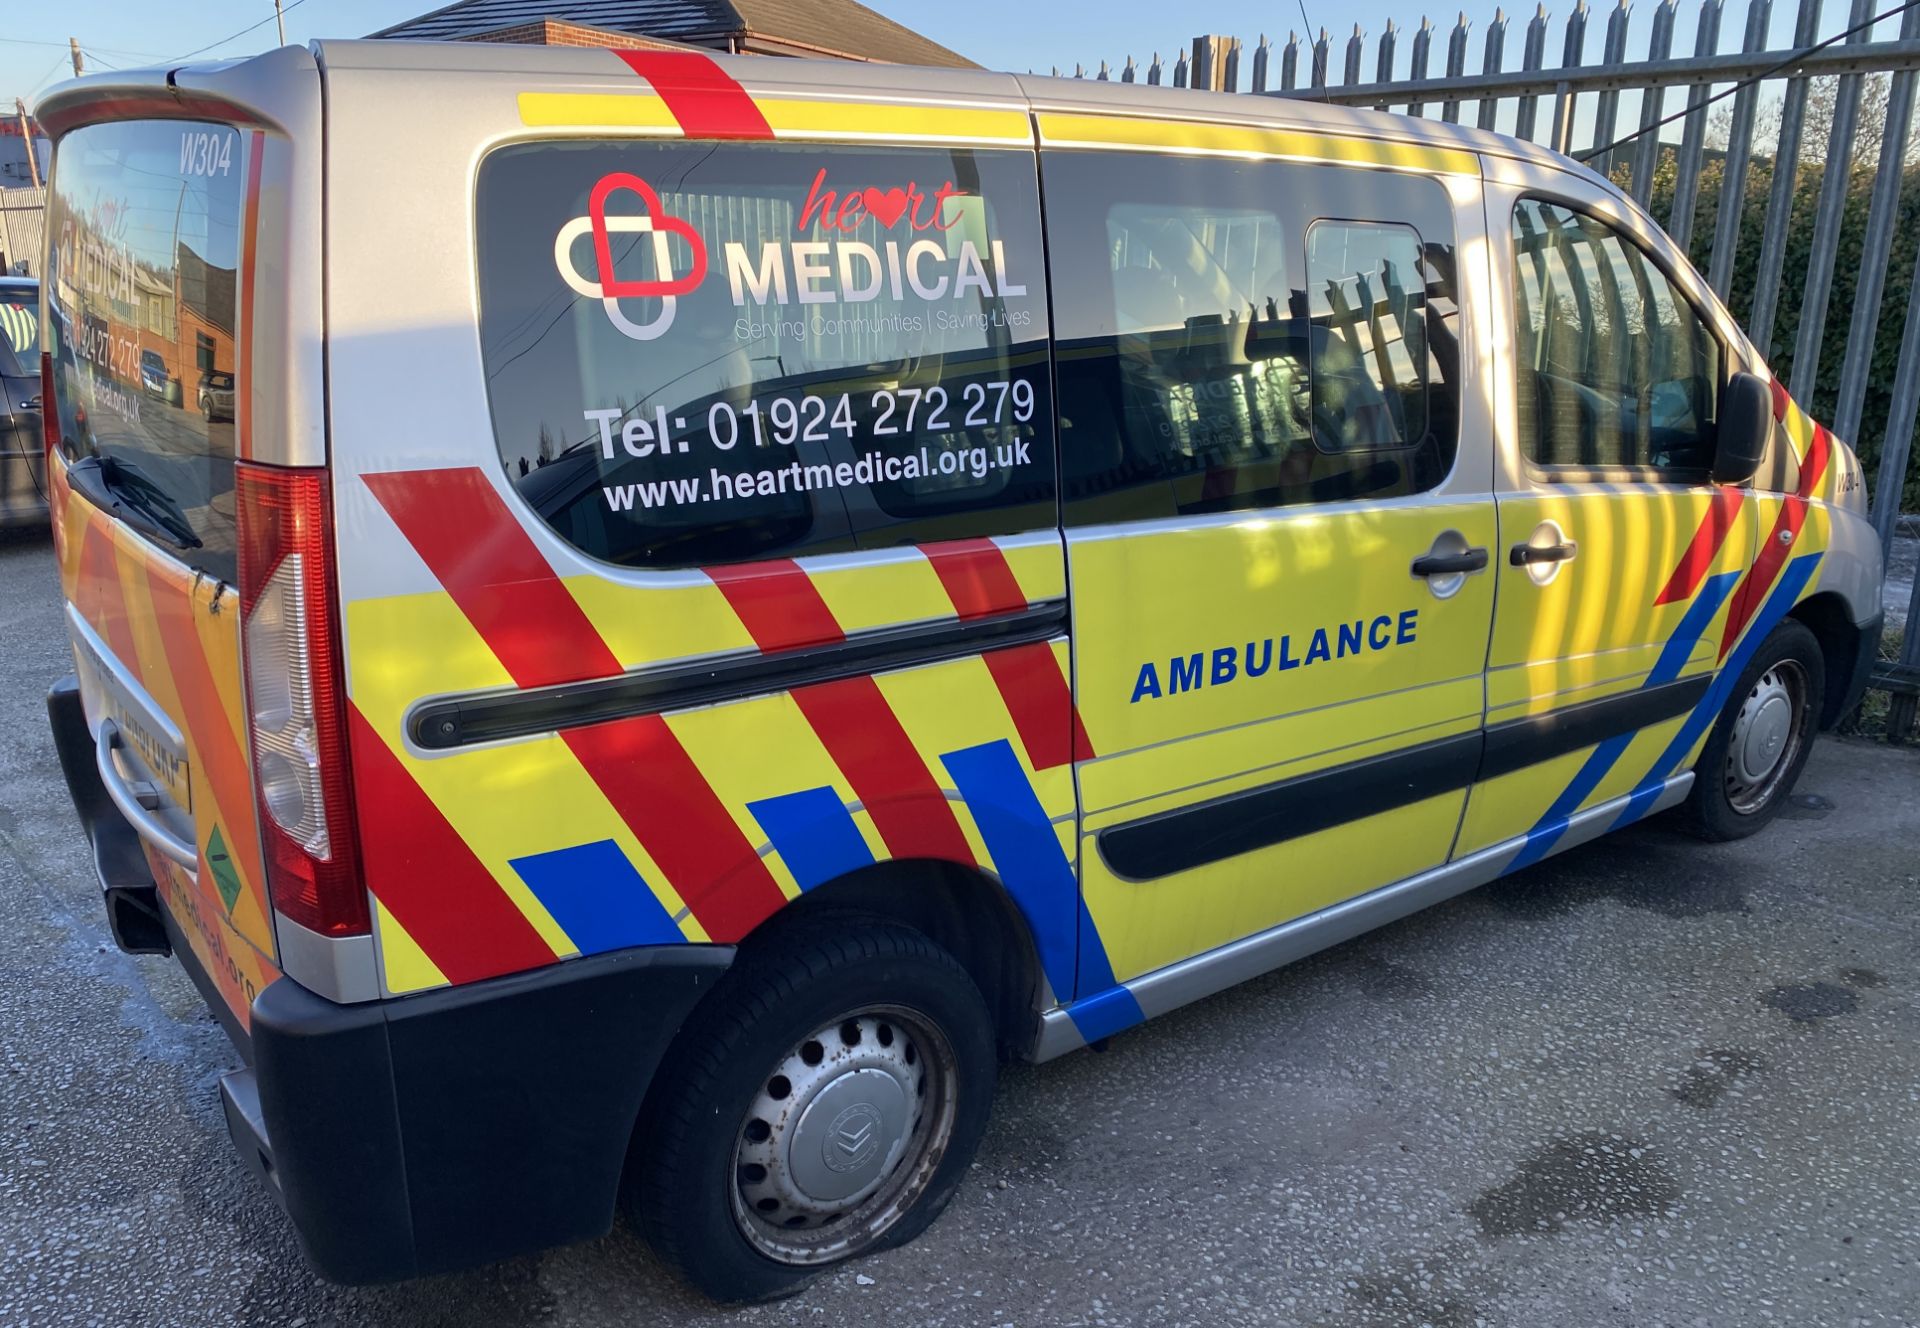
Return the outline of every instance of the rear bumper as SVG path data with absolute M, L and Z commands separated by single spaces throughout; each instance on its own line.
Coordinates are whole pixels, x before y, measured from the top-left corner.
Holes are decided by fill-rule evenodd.
M 407 997 L 354 1005 L 335 1004 L 282 977 L 258 994 L 246 1030 L 224 1019 L 248 1066 L 221 1082 L 227 1125 L 242 1160 L 283 1203 L 316 1270 L 335 1282 L 368 1283 L 446 1271 L 605 1233 L 612 1224 L 620 1176 L 642 1100 L 666 1048 L 692 1008 L 732 961 L 730 946 L 647 947 L 587 957 L 529 972 Z M 69 676 L 49 691 L 49 716 L 69 790 L 90 842 L 115 941 L 129 952 L 177 956 L 216 1014 L 227 1014 L 216 988 L 159 899 L 139 841 L 102 789 L 76 681 Z
M 732 961 L 729 947 L 648 947 L 579 959 L 536 971 L 400 999 L 348 1006 L 334 1004 L 283 978 L 261 992 L 252 1009 L 252 1066 L 222 1085 L 229 1127 L 244 1161 L 280 1196 L 316 1269 L 331 1280 L 362 1284 L 444 1271 L 603 1234 L 612 1224 L 620 1175 L 645 1091 L 667 1046 L 692 1007 Z

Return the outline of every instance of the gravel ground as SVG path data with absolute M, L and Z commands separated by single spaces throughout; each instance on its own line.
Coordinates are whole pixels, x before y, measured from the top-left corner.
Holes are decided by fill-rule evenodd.
M 305 1270 L 286 1220 L 231 1154 L 215 1083 L 237 1060 L 177 966 L 122 956 L 111 946 L 42 718 L 43 687 L 68 667 L 46 540 L 0 538 L 0 928 L 9 938 L 0 966 L 0 1325 L 634 1325 L 715 1321 L 849 1325 L 1153 1324 L 1486 1325 L 1914 1324 L 1920 1313 L 1920 922 L 1920 754 L 1823 741 L 1786 818 L 1746 844 L 1706 849 L 1659 823 L 1638 827 L 1115 1039 L 1110 1051 L 1006 1071 L 975 1174 L 946 1216 L 915 1245 L 837 1272 L 787 1302 L 723 1314 L 673 1284 L 625 1225 L 603 1240 L 454 1277 L 368 1291 L 330 1288 Z

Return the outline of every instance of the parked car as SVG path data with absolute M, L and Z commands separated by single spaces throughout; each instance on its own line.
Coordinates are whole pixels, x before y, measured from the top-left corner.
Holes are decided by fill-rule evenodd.
M 210 372 L 202 375 L 197 392 L 198 409 L 207 421 L 231 421 L 233 417 L 234 393 L 234 375 L 230 372 Z
M 47 518 L 45 452 L 41 427 L 41 384 L 38 322 L 39 288 L 37 280 L 0 276 L 0 527 L 39 523 Z
M 140 352 L 139 363 L 142 389 L 150 396 L 163 400 L 171 400 L 172 380 L 163 357 L 158 350 L 147 349 Z
M 1000 1055 L 1047 1060 L 1662 810 L 1716 841 L 1758 833 L 1786 804 L 1816 735 L 1862 694 L 1879 632 L 1882 564 L 1855 454 L 1794 402 L 1686 255 L 1624 190 L 1564 157 L 1487 131 L 1313 103 L 1107 82 L 669 52 L 349 42 L 63 85 L 37 108 L 56 143 L 48 228 L 65 235 L 175 188 L 183 231 L 136 233 L 134 263 L 165 286 L 234 292 L 240 429 L 211 429 L 193 412 L 127 411 L 54 456 L 76 672 L 54 686 L 49 716 L 122 947 L 179 957 L 243 1054 L 220 1088 L 238 1153 L 286 1207 L 316 1268 L 345 1282 L 411 1277 L 607 1232 L 622 1194 L 668 1262 L 718 1298 L 763 1298 L 925 1229 L 964 1181 L 988 1119 Z M 48 277 L 60 302 L 105 307 L 126 265 L 79 262 Z

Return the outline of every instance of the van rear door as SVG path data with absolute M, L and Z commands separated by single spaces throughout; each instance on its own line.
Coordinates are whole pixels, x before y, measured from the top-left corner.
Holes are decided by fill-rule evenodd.
M 57 447 L 50 469 L 56 547 L 86 717 L 108 793 L 137 830 L 164 906 L 243 1028 L 253 995 L 275 975 L 272 915 L 266 894 L 247 745 L 236 562 L 235 422 L 200 408 L 200 383 L 234 373 L 244 290 L 250 283 L 249 220 L 256 214 L 261 134 L 220 123 L 158 118 L 85 125 L 61 138 L 49 199 L 48 319 Z

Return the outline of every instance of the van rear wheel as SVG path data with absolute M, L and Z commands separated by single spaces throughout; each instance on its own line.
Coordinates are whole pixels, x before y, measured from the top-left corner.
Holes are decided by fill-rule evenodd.
M 1818 640 L 1804 624 L 1788 618 L 1769 634 L 1741 674 L 1701 753 L 1685 809 L 1688 827 L 1705 840 L 1721 842 L 1747 837 L 1766 825 L 1785 804 L 1810 753 L 1824 699 L 1825 669 Z
M 986 1123 L 997 1070 L 991 1014 L 973 981 L 953 957 L 919 932 L 867 914 L 833 914 L 810 920 L 761 950 L 748 949 L 683 1031 L 664 1064 L 633 1144 L 636 1216 L 650 1243 L 695 1286 L 718 1301 L 748 1301 L 789 1294 L 826 1267 L 913 1238 L 946 1206 L 970 1163 Z

